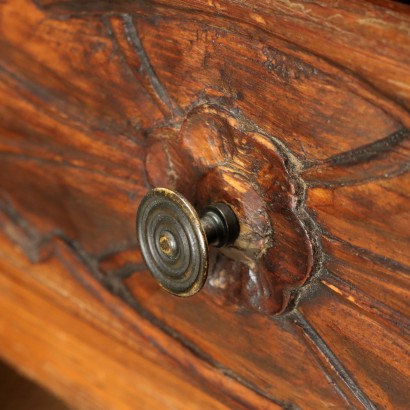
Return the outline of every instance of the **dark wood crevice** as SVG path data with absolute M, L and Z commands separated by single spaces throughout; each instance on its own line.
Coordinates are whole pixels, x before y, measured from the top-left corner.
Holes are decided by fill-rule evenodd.
M 140 60 L 143 61 L 143 66 L 148 65 L 145 69 L 147 73 L 150 80 L 151 84 L 156 84 L 154 89 L 158 88 L 158 84 L 161 84 L 157 76 L 152 69 L 149 69 L 150 64 L 149 59 L 145 52 L 145 57 Z M 124 14 L 123 19 L 128 18 L 126 26 L 128 31 L 131 30 L 130 25 L 131 24 L 136 34 L 135 28 L 135 24 L 133 23 L 133 19 L 130 15 Z M 165 87 L 161 85 L 161 90 L 157 90 L 158 97 L 161 98 L 168 94 Z M 144 49 L 140 43 L 141 47 L 139 52 L 137 49 L 137 54 L 141 53 Z M 169 96 L 165 98 L 168 102 L 167 104 L 174 105 L 170 103 Z M 106 22 L 107 19 L 104 16 L 103 18 Z M 113 42 L 117 41 L 113 39 Z
M 7 0 L 4 7 L 0 94 L 6 102 L 0 122 L 0 231 L 19 246 L 13 246 L 2 236 L 1 283 L 12 290 L 3 293 L 2 305 L 13 320 L 48 326 L 50 306 L 74 309 L 79 329 L 83 320 L 99 329 L 101 337 L 111 333 L 119 346 L 132 346 L 118 361 L 145 352 L 157 366 L 192 379 L 190 383 L 232 408 L 374 408 L 401 409 L 407 405 L 405 340 L 409 330 L 408 289 L 410 266 L 407 249 L 410 106 L 408 85 L 410 14 L 383 0 L 322 2 L 263 0 L 251 3 L 229 0 L 210 2 L 197 0 L 119 1 Z M 199 209 L 217 194 L 237 205 L 259 204 L 250 222 L 269 210 L 273 226 L 264 230 L 256 225 L 254 243 L 267 239 L 265 246 L 254 247 L 256 260 L 268 249 L 266 284 L 257 289 L 271 305 L 274 285 L 284 278 L 285 296 L 291 299 L 287 313 L 280 316 L 252 312 L 238 295 L 255 269 L 220 253 L 209 278 L 214 283 L 187 302 L 161 292 L 145 268 L 135 240 L 135 212 L 143 195 L 155 180 L 147 169 L 149 151 L 152 170 L 181 176 L 180 185 L 188 194 L 205 183 L 193 202 Z M 314 254 L 310 277 L 297 276 L 298 268 L 311 267 L 301 256 L 303 235 Z M 13 311 L 13 290 L 17 301 L 33 301 L 25 315 L 23 302 Z M 37 304 L 44 317 L 34 317 L 29 310 Z M 202 178 L 204 165 L 215 180 Z M 57 320 L 50 331 L 58 335 L 61 326 Z M 105 349 L 97 346 L 95 351 L 102 360 Z M 237 183 L 221 189 L 229 178 Z M 55 300 L 46 306 L 40 298 Z M 9 341 L 4 348 L 14 354 Z M 32 345 L 39 346 L 41 334 Z
M 345 402 L 345 407 L 352 409 L 359 409 L 364 408 L 363 404 L 352 390 L 336 372 L 332 362 L 328 358 L 327 356 L 316 343 L 316 339 L 310 337 L 301 325 L 295 324 L 295 327 L 299 330 L 301 338 L 311 353 L 317 365 L 321 370 L 329 382 L 343 399 Z
M 235 12 L 229 14 L 220 10 L 216 13 L 209 5 L 205 5 L 194 2 L 188 5 L 183 1 L 179 1 L 175 4 L 165 4 L 161 1 L 151 2 L 140 4 L 136 7 L 131 3 L 126 5 L 119 3 L 108 3 L 103 1 L 96 4 L 88 4 L 76 1 L 67 2 L 60 1 L 35 0 L 36 5 L 49 13 L 56 19 L 83 18 L 90 15 L 94 17 L 106 14 L 138 14 L 153 15 L 154 10 L 165 10 L 165 14 L 176 13 L 188 13 L 192 21 L 200 12 L 201 18 L 205 16 L 212 19 L 214 25 L 217 20 L 226 20 L 234 22 L 237 30 L 243 30 L 247 35 L 256 36 L 260 33 L 269 36 L 273 36 L 286 41 L 298 48 L 318 57 L 347 73 L 353 73 L 352 77 L 360 80 L 363 84 L 367 84 L 370 91 L 383 97 L 387 100 L 382 103 L 387 108 L 387 112 L 393 111 L 401 118 L 406 118 L 405 123 L 410 127 L 410 119 L 408 110 L 409 106 L 400 101 L 393 103 L 395 96 L 391 92 L 387 92 L 375 84 L 369 76 L 364 75 L 356 70 L 352 70 L 345 62 L 338 62 L 335 58 L 331 58 L 321 50 L 315 50 L 303 43 L 300 39 L 289 34 L 285 35 L 281 29 L 274 29 L 267 27 L 266 21 L 263 23 L 246 19 L 242 16 L 238 18 L 236 14 L 244 13 L 245 16 L 249 16 L 249 11 L 243 5 L 231 4 Z M 277 9 L 275 14 L 267 15 L 262 8 L 266 5 L 262 5 L 254 11 L 261 13 L 262 21 L 268 16 L 272 17 L 273 21 L 287 16 L 291 18 L 287 25 L 300 26 L 312 24 L 322 31 L 327 32 L 323 27 L 318 25 L 319 15 L 310 16 L 301 21 L 297 18 L 293 21 L 292 11 L 291 5 L 283 5 L 284 13 L 279 13 Z M 390 6 L 390 2 L 381 0 L 375 8 L 372 2 L 365 2 L 364 7 L 369 9 L 369 12 L 385 13 Z M 357 9 L 351 12 L 355 19 L 358 11 Z M 397 18 L 397 14 L 392 14 L 391 19 Z M 343 11 L 349 11 L 346 5 Z M 346 31 L 346 35 L 354 35 Z M 226 27 L 226 24 L 221 24 L 221 27 Z M 338 28 L 336 23 L 334 29 Z M 357 88 L 353 84 L 353 89 Z
M 336 241 L 342 244 L 354 254 L 356 253 L 365 257 L 377 264 L 383 265 L 393 270 L 399 271 L 406 275 L 410 274 L 410 266 L 404 265 L 394 260 L 381 255 L 375 253 L 363 248 L 354 245 L 340 238 L 339 238 L 322 228 L 320 228 L 322 235 L 327 236 L 331 241 Z
M 344 152 L 319 163 L 311 164 L 301 174 L 309 187 L 322 187 L 327 188 L 360 185 L 383 179 L 391 179 L 402 175 L 410 171 L 409 153 L 410 141 L 410 134 L 408 129 L 402 128 L 385 138 L 347 152 Z
M 49 234 L 48 237 L 36 242 L 38 247 L 43 247 L 47 249 L 46 258 L 50 257 L 50 249 L 55 248 L 52 244 L 57 238 L 65 243 L 71 251 L 84 265 L 89 273 L 115 295 L 119 297 L 134 309 L 138 315 L 153 324 L 179 343 L 193 354 L 228 377 L 233 379 L 265 398 L 279 405 L 284 409 L 293 410 L 299 409 L 295 405 L 278 400 L 269 395 L 216 361 L 194 344 L 143 308 L 123 283 L 123 278 L 116 275 L 108 277 L 99 270 L 97 261 L 85 253 L 77 243 L 67 238 L 64 234 Z M 358 401 L 368 409 L 376 409 L 351 378 L 337 358 L 305 318 L 296 309 L 286 315 L 286 319 L 299 325 L 318 351 L 325 356 L 335 374 L 345 383 Z M 81 283 L 88 292 L 101 301 L 101 296 L 93 283 L 83 277 L 75 268 L 71 268 L 69 261 L 64 259 L 64 255 L 56 248 L 54 252 L 74 278 Z M 15 212 L 10 205 L 2 210 L 6 211 L 8 216 L 13 218 L 13 223 L 25 227 L 24 232 L 28 229 L 24 219 Z M 319 365 L 325 376 L 332 383 L 334 387 L 345 400 L 351 400 L 340 388 L 334 378 L 323 365 Z M 161 353 L 168 355 L 170 359 L 174 360 L 171 352 L 161 349 Z M 38 250 L 34 253 L 45 255 L 44 251 Z M 177 366 L 185 366 L 180 361 Z M 160 347 L 152 340 L 156 348 Z M 27 244 L 22 246 L 27 250 Z M 41 261 L 35 258 L 36 263 Z M 33 231 L 29 234 L 33 237 Z M 304 341 L 309 345 L 308 341 Z
M 126 303 L 142 318 L 148 321 L 174 340 L 178 342 L 185 349 L 195 356 L 220 372 L 227 377 L 234 380 L 264 398 L 278 405 L 285 410 L 299 410 L 298 406 L 279 400 L 268 394 L 221 364 L 184 337 L 143 308 L 124 285 L 122 276 L 113 275 L 107 276 L 99 270 L 97 261 L 82 250 L 78 243 L 69 239 L 62 233 L 49 234 L 46 238 L 37 239 L 33 242 L 30 238 L 23 238 L 14 236 L 10 238 L 27 252 L 30 259 L 35 263 L 44 262 L 53 254 L 63 263 L 67 270 L 84 288 L 98 300 L 105 303 L 95 283 L 86 278 L 74 267 L 70 263 L 53 243 L 57 240 L 63 242 L 70 250 L 73 256 L 84 264 L 90 276 L 94 278 L 108 290 Z M 5 207 L 2 202 L 3 216 L 12 217 L 11 222 L 20 228 L 24 226 L 23 235 L 27 233 L 27 223 L 9 206 Z M 180 367 L 185 368 L 185 363 L 176 360 L 172 352 L 159 345 L 155 340 L 151 339 L 150 343 L 163 354 Z M 209 379 L 205 379 L 199 372 L 195 377 L 200 383 L 206 383 L 211 390 L 220 389 L 221 385 L 215 386 Z M 239 397 L 231 396 L 230 398 L 236 405 L 245 408 L 253 408 L 250 404 Z M 231 392 L 229 389 L 223 392 L 229 396 Z M 142 330 L 133 327 L 134 331 L 140 332 Z M 30 232 L 30 237 L 32 238 L 34 232 Z M 36 255 L 42 255 L 41 259 Z
M 151 84 L 157 95 L 162 102 L 168 109 L 171 113 L 172 116 L 181 116 L 181 109 L 172 102 L 165 87 L 161 83 L 156 74 L 143 47 L 139 37 L 136 23 L 130 15 L 126 14 L 121 16 L 123 21 L 124 28 L 127 39 L 133 47 L 141 62 L 142 67 L 149 79 Z
M 293 319 L 296 325 L 301 327 L 305 333 L 306 337 L 310 338 L 321 354 L 325 356 L 327 360 L 331 365 L 335 372 L 346 385 L 366 410 L 374 410 L 378 409 L 362 390 L 352 376 L 346 370 L 343 365 L 325 342 L 304 316 L 296 310 L 293 314 Z
M 391 116 L 391 118 L 395 118 L 396 114 L 392 115 L 390 112 L 396 113 L 394 108 L 386 110 L 385 105 L 388 104 L 388 100 L 378 98 L 377 93 L 367 90 L 367 86 L 362 82 L 357 80 L 354 76 L 339 69 L 335 69 L 334 65 L 330 62 L 327 68 L 333 76 L 340 79 L 340 81 L 344 83 L 344 86 L 351 90 L 352 93 L 356 95 L 360 98 L 362 98 L 370 104 L 378 108 L 388 116 Z M 246 71 L 246 66 L 241 68 Z M 306 55 L 311 55 L 308 51 Z M 300 61 L 298 64 L 302 64 Z
M 386 154 L 393 149 L 399 144 L 410 137 L 410 130 L 403 128 L 383 139 L 348 152 L 342 153 L 328 159 L 326 162 L 333 165 L 342 166 L 348 166 L 355 165 L 361 162 L 365 162 L 373 160 L 376 158 Z

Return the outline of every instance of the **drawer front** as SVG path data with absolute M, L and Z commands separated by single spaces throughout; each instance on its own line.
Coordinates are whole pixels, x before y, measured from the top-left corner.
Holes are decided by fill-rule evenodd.
M 346 0 L 322 4 L 291 1 L 188 1 L 122 2 L 118 1 L 6 0 L 1 6 L 0 131 L 0 277 L 5 315 L 0 321 L 0 341 L 9 343 L 0 355 L 79 408 L 173 407 L 178 408 L 406 408 L 409 401 L 410 366 L 408 361 L 410 242 L 409 178 L 410 76 L 410 8 L 404 4 L 379 1 L 355 3 Z M 137 242 L 134 218 L 143 197 L 154 186 L 180 191 L 197 209 L 213 202 L 228 201 L 238 216 L 241 230 L 233 248 L 210 249 L 208 278 L 202 291 L 191 298 L 178 298 L 163 291 L 147 270 Z M 82 394 L 73 398 L 70 388 L 74 382 L 83 387 Z M 48 371 L 44 366 L 54 351 L 55 369 Z M 51 337 L 39 336 L 42 327 Z

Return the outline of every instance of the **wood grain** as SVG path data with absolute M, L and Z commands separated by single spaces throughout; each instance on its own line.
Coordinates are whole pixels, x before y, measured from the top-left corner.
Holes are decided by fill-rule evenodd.
M 410 227 L 410 221 L 407 217 L 408 213 L 409 194 L 408 190 L 410 173 L 406 173 L 393 179 L 372 181 L 358 186 L 343 186 L 331 189 L 315 188 L 309 189 L 307 204 L 314 211 L 319 224 L 332 235 L 361 248 L 365 248 L 376 254 L 398 262 L 406 266 L 410 266 L 410 256 L 408 252 L 408 234 Z M 346 215 L 342 220 L 339 215 Z M 384 201 L 380 198 L 389 198 Z
M 409 339 L 385 327 L 378 322 L 377 315 L 368 314 L 363 310 L 355 308 L 355 304 L 339 297 L 337 290 L 330 294 L 326 291 L 317 291 L 314 304 L 306 303 L 299 309 L 307 318 L 309 322 L 323 338 L 325 342 L 344 365 L 346 370 L 363 389 L 376 408 L 405 408 L 409 400 L 406 385 L 409 378 Z
M 194 0 L 152 1 L 5 0 L 0 6 L 0 306 L 0 356 L 77 408 L 184 408 L 188 408 L 323 409 L 332 408 L 407 409 L 410 365 L 408 361 L 410 244 L 409 172 L 410 114 L 410 7 L 404 4 L 383 1 L 209 1 Z M 144 267 L 135 239 L 135 211 L 150 186 L 159 184 L 177 188 L 200 207 L 218 195 L 249 211 L 241 213 L 242 226 L 248 226 L 252 247 L 238 246 L 241 255 L 212 252 L 212 273 L 203 293 L 187 301 L 162 293 Z M 251 277 L 249 269 L 261 249 L 270 249 L 265 268 L 264 298 L 243 298 Z M 275 293 L 281 280 L 288 284 L 289 310 L 280 316 L 282 293 Z M 274 276 L 281 262 L 290 275 Z M 264 218 L 275 228 L 263 232 Z M 279 181 L 286 194 L 279 192 L 273 181 Z M 245 270 L 243 256 L 251 258 Z M 239 178 L 231 173 L 240 168 Z
M 163 332 L 159 332 L 143 318 L 136 317 L 134 312 L 112 296 L 90 277 L 78 256 L 62 240 L 54 243 L 54 253 L 43 263 L 31 265 L 20 250 L 2 237 L 1 258 L 1 296 L 0 301 L 3 313 L 0 328 L 1 356 L 14 363 L 24 373 L 55 392 L 72 405 L 79 408 L 130 409 L 137 405 L 143 408 L 186 408 L 188 402 L 191 408 L 247 408 L 246 400 L 261 408 L 268 408 L 267 402 L 240 385 L 235 394 L 234 381 L 229 382 L 229 396 L 223 397 L 223 378 L 212 368 L 201 365 L 199 371 L 206 378 L 192 386 L 192 375 L 184 375 L 176 364 L 178 360 L 187 361 L 195 368 L 195 355 Z M 207 384 L 206 377 L 213 386 L 207 394 L 203 392 Z M 239 397 L 229 397 L 233 394 Z

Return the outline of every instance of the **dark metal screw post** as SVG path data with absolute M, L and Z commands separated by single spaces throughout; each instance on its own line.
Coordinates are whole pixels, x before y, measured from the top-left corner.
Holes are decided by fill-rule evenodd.
M 219 247 L 221 247 L 233 242 L 239 234 L 239 225 L 236 216 L 230 207 L 223 203 L 215 203 L 205 208 L 200 221 L 205 232 L 207 239 L 209 245 L 213 245 Z

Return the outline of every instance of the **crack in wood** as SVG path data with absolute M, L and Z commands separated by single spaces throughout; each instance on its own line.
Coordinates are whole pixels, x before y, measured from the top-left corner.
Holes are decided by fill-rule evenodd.
M 368 295 L 349 282 L 344 280 L 331 272 L 329 270 L 320 280 L 320 282 L 331 290 L 339 295 L 365 312 L 387 321 L 392 325 L 393 330 L 402 336 L 404 334 L 408 336 L 410 331 L 410 320 L 403 315 L 375 298 Z
M 391 170 L 381 172 L 381 175 L 370 176 L 366 177 L 361 174 L 360 169 L 350 177 L 346 179 L 340 180 L 332 180 L 331 182 L 327 181 L 313 180 L 312 181 L 308 180 L 309 177 L 306 178 L 308 187 L 311 188 L 327 188 L 331 189 L 337 187 L 349 187 L 363 185 L 374 182 L 391 179 L 402 176 L 410 171 L 410 163 L 398 164 L 396 163 L 391 165 Z

